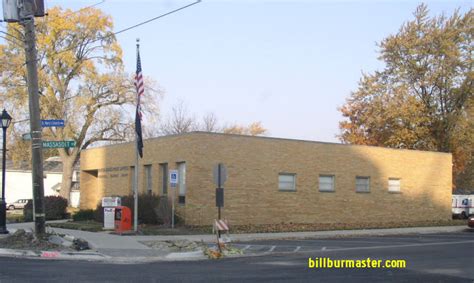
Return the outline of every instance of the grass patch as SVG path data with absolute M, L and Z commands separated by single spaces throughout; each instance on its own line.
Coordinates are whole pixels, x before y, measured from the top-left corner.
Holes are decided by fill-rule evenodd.
M 140 235 L 187 235 L 208 234 L 212 234 L 212 227 L 192 227 L 178 226 L 173 229 L 169 227 L 161 225 L 139 225 L 138 229 Z M 105 231 L 102 229 L 103 223 L 91 220 L 87 220 L 85 221 L 73 221 L 62 223 L 49 223 L 48 225 L 51 227 L 69 229 L 87 231 L 94 232 L 98 232 Z
M 455 226 L 467 226 L 467 220 L 461 219 L 452 219 L 454 220 L 436 221 L 425 221 L 401 223 L 392 223 L 388 222 L 382 223 L 324 223 L 302 224 L 293 223 L 283 224 L 249 225 L 230 225 L 230 234 L 255 233 L 295 232 L 316 231 L 347 230 L 366 229 L 400 228 L 413 227 Z M 212 234 L 212 226 L 178 226 L 173 229 L 162 225 L 139 225 L 139 231 L 141 235 L 187 235 Z M 89 220 L 87 221 L 74 221 L 63 223 L 52 223 L 47 225 L 52 227 L 79 230 L 94 232 L 102 232 L 103 223 Z
M 7 223 L 17 223 L 24 222 L 24 218 L 23 213 L 7 213 L 6 218 Z
M 200 229 L 186 227 L 184 226 L 178 226 L 172 229 L 172 228 L 156 225 L 142 225 L 138 228 L 142 235 L 191 235 L 208 234 L 212 234 L 212 227 L 199 227 Z
M 421 227 L 452 226 L 467 226 L 467 220 L 455 219 L 450 220 L 440 221 L 424 221 L 400 223 L 401 222 L 393 223 L 389 222 L 381 223 L 315 223 L 307 224 L 289 223 L 273 224 L 251 225 L 234 225 L 230 224 L 230 234 L 257 233 L 266 233 L 289 232 L 305 232 L 320 231 L 343 230 L 375 229 L 394 228 Z M 211 233 L 213 227 L 209 226 L 193 226 L 187 228 L 199 234 Z
M 61 223 L 49 223 L 48 225 L 51 227 L 69 229 L 86 231 L 93 232 L 98 232 L 103 231 L 103 223 L 101 223 L 94 221 L 91 220 L 87 221 L 76 221 Z

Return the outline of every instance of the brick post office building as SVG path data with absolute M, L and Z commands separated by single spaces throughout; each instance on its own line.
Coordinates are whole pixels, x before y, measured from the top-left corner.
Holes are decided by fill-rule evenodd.
M 179 184 L 175 191 L 178 210 L 187 225 L 210 225 L 216 217 L 215 196 L 215 185 L 213 179 L 213 167 L 220 162 L 226 165 L 228 176 L 225 186 L 225 205 L 222 215 L 234 224 L 322 223 L 366 223 L 387 221 L 403 223 L 430 220 L 449 220 L 451 216 L 452 154 L 433 152 L 395 149 L 286 139 L 197 132 L 144 140 L 144 156 L 140 161 L 139 190 L 167 196 L 172 192 L 167 178 L 170 169 L 179 169 Z M 135 143 L 125 143 L 85 150 L 81 154 L 81 208 L 94 208 L 103 196 L 127 195 L 131 193 L 134 180 Z

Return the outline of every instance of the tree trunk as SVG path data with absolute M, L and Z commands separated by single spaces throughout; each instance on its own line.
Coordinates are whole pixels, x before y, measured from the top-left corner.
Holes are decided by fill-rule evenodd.
M 63 153 L 60 153 L 61 158 L 63 167 L 62 181 L 61 184 L 60 195 L 68 200 L 68 203 L 70 203 L 70 195 L 72 183 L 72 179 L 74 167 L 74 164 L 77 154 L 69 155 L 69 156 Z

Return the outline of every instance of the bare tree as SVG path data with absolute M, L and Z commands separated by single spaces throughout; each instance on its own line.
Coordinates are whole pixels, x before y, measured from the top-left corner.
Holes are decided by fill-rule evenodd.
M 202 119 L 202 123 L 199 128 L 199 130 L 209 132 L 220 132 L 221 130 L 219 126 L 218 127 L 218 122 L 217 117 L 214 113 L 210 112 L 209 111 Z
M 267 130 L 262 126 L 261 122 L 253 122 L 247 126 L 235 124 L 220 126 L 217 116 L 214 113 L 210 112 L 203 116 L 201 123 L 198 122 L 195 115 L 191 113 L 186 105 L 183 101 L 179 101 L 172 109 L 171 113 L 160 126 L 160 130 L 159 131 L 161 135 L 170 135 L 187 133 L 193 131 L 200 131 L 221 133 L 245 135 L 250 135 L 255 136 L 267 134 Z
M 195 116 L 190 114 L 188 109 L 184 102 L 180 101 L 176 105 L 172 107 L 172 111 L 170 116 L 166 119 L 164 123 L 162 123 L 160 131 L 163 135 L 167 135 L 180 134 L 190 132 L 197 129 L 197 125 Z

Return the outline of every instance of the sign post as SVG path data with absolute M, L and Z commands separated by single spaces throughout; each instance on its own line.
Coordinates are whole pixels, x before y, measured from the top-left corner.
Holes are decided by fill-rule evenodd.
M 171 224 L 171 228 L 174 228 L 175 221 L 174 217 L 175 211 L 175 199 L 176 187 L 178 183 L 178 170 L 170 170 L 170 185 L 172 189 L 172 194 L 171 192 L 172 198 L 172 213 L 171 217 L 172 219 Z
M 214 181 L 217 187 L 216 190 L 216 205 L 218 209 L 218 221 L 222 220 L 221 219 L 221 209 L 224 205 L 224 190 L 223 185 L 227 179 L 227 170 L 223 163 L 218 163 L 214 168 L 213 173 Z M 220 241 L 221 235 L 220 229 L 217 229 L 218 244 L 219 250 L 221 249 L 220 245 Z

